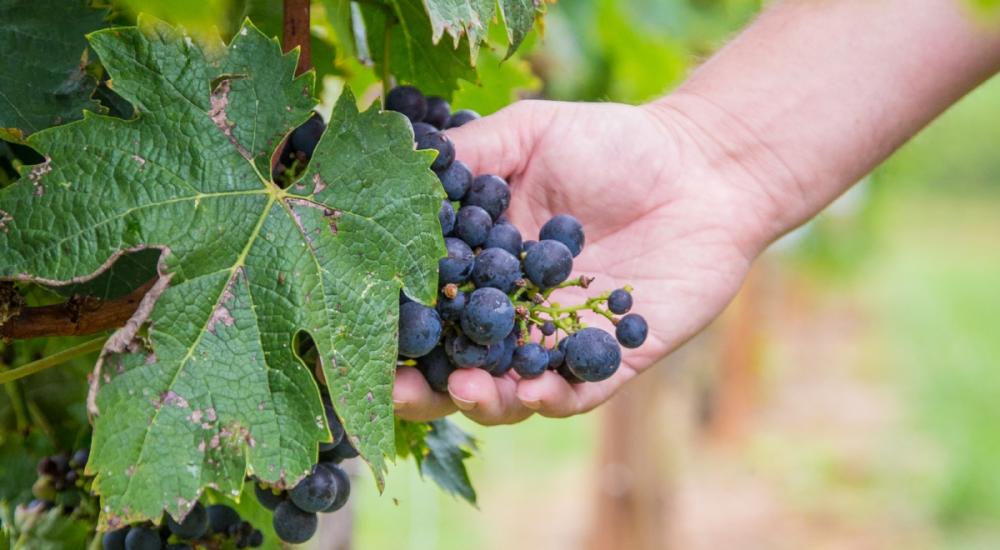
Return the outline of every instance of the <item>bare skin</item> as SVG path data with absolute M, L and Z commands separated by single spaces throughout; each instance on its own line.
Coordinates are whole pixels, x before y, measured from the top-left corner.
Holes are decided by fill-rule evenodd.
M 459 370 L 449 377 L 449 395 L 434 393 L 415 368 L 399 369 L 393 395 L 398 415 L 411 420 L 428 420 L 458 411 L 486 425 L 520 422 L 536 413 L 556 418 L 587 412 L 710 323 L 736 295 L 754 259 L 776 238 L 809 219 L 955 101 L 1000 69 L 1000 30 L 974 20 L 953 0 L 802 0 L 779 2 L 691 77 L 677 92 L 645 106 L 534 101 L 518 103 L 498 113 L 449 132 L 460 157 L 476 173 L 495 173 L 512 183 L 511 221 L 530 239 L 545 220 L 559 213 L 571 213 L 583 222 L 588 241 L 573 271 L 595 276 L 602 290 L 633 284 L 638 311 L 648 320 L 651 334 L 643 347 L 625 352 L 621 369 L 609 381 L 571 386 L 552 371 L 535 380 L 518 380 L 515 374 L 497 379 L 478 369 Z

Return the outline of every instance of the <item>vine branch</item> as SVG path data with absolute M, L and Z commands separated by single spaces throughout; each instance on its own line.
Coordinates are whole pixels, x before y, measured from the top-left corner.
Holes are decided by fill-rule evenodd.
M 310 0 L 284 0 L 283 7 L 283 33 L 282 42 L 283 48 L 286 53 L 297 47 L 301 48 L 296 71 L 296 75 L 303 74 L 312 68 L 311 57 L 310 26 Z
M 123 326 L 137 309 L 143 297 L 152 287 L 156 280 L 153 279 L 126 296 L 114 300 L 100 301 L 71 300 L 62 304 L 46 306 L 21 308 L 18 313 L 0 326 L 0 339 L 24 339 L 51 336 L 63 336 L 92 334 Z

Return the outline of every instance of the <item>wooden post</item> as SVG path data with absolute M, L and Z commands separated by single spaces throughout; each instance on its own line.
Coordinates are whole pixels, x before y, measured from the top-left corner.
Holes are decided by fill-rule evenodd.
M 282 42 L 284 51 L 289 52 L 297 46 L 301 49 L 296 74 L 301 74 L 312 68 L 311 57 L 310 26 L 310 0 L 284 0 L 283 23 L 283 35 Z

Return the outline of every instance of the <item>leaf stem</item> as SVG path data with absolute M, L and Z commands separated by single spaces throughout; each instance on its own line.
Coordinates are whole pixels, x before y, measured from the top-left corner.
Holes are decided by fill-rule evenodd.
M 106 335 L 102 336 L 43 358 L 10 370 L 0 372 L 0 384 L 5 384 L 61 364 L 78 357 L 101 349 L 107 339 Z

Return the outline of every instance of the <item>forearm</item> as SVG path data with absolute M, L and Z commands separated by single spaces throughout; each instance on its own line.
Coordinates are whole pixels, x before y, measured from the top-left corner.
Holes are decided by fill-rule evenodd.
M 945 109 L 1000 68 L 1000 28 L 978 21 L 961 0 L 790 0 L 777 3 L 694 74 L 678 91 L 652 105 L 672 114 L 672 123 L 690 126 L 701 151 L 721 169 L 749 179 L 769 211 L 762 213 L 764 240 L 772 239 L 807 220 L 870 170 Z

